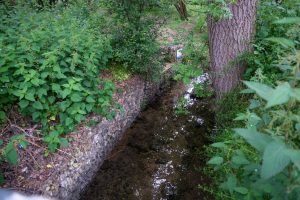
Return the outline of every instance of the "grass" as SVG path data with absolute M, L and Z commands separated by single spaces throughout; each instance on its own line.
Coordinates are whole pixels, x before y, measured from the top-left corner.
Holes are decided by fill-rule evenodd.
M 226 95 L 223 99 L 216 102 L 216 115 L 217 129 L 216 133 L 212 136 L 211 140 L 214 142 L 222 142 L 227 141 L 232 143 L 227 144 L 229 150 L 224 154 L 223 150 L 215 148 L 211 146 L 205 146 L 205 154 L 208 158 L 212 157 L 216 155 L 220 155 L 226 159 L 230 159 L 235 150 L 239 149 L 244 152 L 247 152 L 252 155 L 253 149 L 240 138 L 235 136 L 235 134 L 232 128 L 239 127 L 243 126 L 242 122 L 233 120 L 237 114 L 243 112 L 247 109 L 248 105 L 248 95 L 242 94 L 238 91 L 241 91 L 241 86 Z M 203 171 L 206 175 L 211 177 L 212 181 L 212 185 L 205 185 L 197 186 L 202 190 L 208 192 L 214 195 L 215 199 L 226 200 L 230 200 L 235 199 L 228 195 L 231 195 L 219 189 L 217 183 L 223 183 L 224 173 L 228 174 L 232 173 L 232 169 L 228 164 L 224 163 L 221 170 L 216 171 L 210 166 L 206 165 Z M 254 154 L 252 159 L 256 159 Z

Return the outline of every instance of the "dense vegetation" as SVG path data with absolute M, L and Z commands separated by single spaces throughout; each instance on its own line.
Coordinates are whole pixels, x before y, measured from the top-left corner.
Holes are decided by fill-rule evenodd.
M 97 113 L 109 119 L 113 118 L 120 106 L 114 103 L 112 97 L 116 87 L 111 80 L 101 78 L 101 73 L 105 70 L 112 70 L 113 77 L 120 78 L 129 77 L 130 74 L 137 73 L 152 78 L 158 78 L 160 71 L 160 51 L 159 46 L 155 40 L 157 31 L 155 27 L 155 18 L 150 15 L 144 16 L 154 7 L 155 1 L 137 1 L 133 3 L 114 1 L 95 1 L 91 2 L 78 0 L 70 2 L 40 1 L 5 1 L 0 3 L 0 85 L 0 122 L 3 130 L 12 136 L 9 141 L 0 140 L 0 161 L 7 161 L 11 164 L 16 165 L 18 160 L 17 148 L 24 148 L 28 145 L 27 134 L 21 126 L 12 123 L 12 118 L 19 113 L 29 117 L 28 126 L 34 123 L 38 125 L 35 135 L 41 138 L 47 144 L 49 152 L 55 152 L 59 147 L 68 145 L 66 134 L 73 131 L 78 123 L 83 122 L 90 113 Z M 18 132 L 11 131 L 13 127 L 18 128 Z
M 299 81 L 300 59 L 299 49 L 300 45 L 300 32 L 299 3 L 295 1 L 276 2 L 272 1 L 261 1 L 258 8 L 257 32 L 255 37 L 253 54 L 247 55 L 249 66 L 245 74 L 245 79 L 244 83 L 247 89 L 241 91 L 235 90 L 220 102 L 217 120 L 219 130 L 214 143 L 206 150 L 212 157 L 208 162 L 213 177 L 217 188 L 204 188 L 216 193 L 216 199 L 296 199 L 300 197 L 299 180 L 300 165 L 299 167 L 300 154 L 299 133 L 300 117 L 299 113 L 300 89 Z
M 75 130 L 76 125 L 86 120 L 89 114 L 96 113 L 112 120 L 120 106 L 113 101 L 114 85 L 111 80 L 103 79 L 101 73 L 111 72 L 113 78 L 126 79 L 132 74 L 138 74 L 154 79 L 158 79 L 161 71 L 161 57 L 159 43 L 157 42 L 158 30 L 168 16 L 167 9 L 174 5 L 184 21 L 191 15 L 186 13 L 184 1 L 170 0 L 124 0 L 90 1 L 78 0 L 73 2 L 63 1 L 0 1 L 0 125 L 5 131 L 16 126 L 19 130 L 18 134 L 8 130 L 9 140 L 0 140 L 0 162 L 4 161 L 16 166 L 18 159 L 17 148 L 26 148 L 30 143 L 26 140 L 27 134 L 22 127 L 12 123 L 13 115 L 21 115 L 27 119 L 27 125 L 38 124 L 36 134 L 48 147 L 48 152 L 54 152 L 61 146 L 68 145 L 67 134 Z M 300 199 L 300 83 L 300 4 L 298 0 L 277 1 L 273 0 L 263 0 L 258 3 L 256 27 L 256 34 L 252 41 L 253 51 L 240 55 L 239 60 L 247 63 L 243 84 L 216 103 L 216 112 L 217 134 L 211 139 L 215 142 L 205 149 L 210 158 L 205 172 L 213 178 L 213 185 L 199 187 L 203 190 L 209 191 L 219 199 Z M 184 59 L 174 67 L 176 72 L 175 79 L 188 83 L 192 77 L 197 76 L 208 69 L 208 36 L 205 15 L 210 15 L 215 21 L 229 19 L 232 15 L 227 5 L 236 1 L 219 0 L 212 3 L 202 0 L 186 1 L 188 9 L 192 7 L 193 15 L 200 16 L 195 27 L 185 43 Z M 200 98 L 211 96 L 212 92 L 206 90 L 206 85 L 197 85 L 195 94 Z M 176 112 L 185 114 L 184 107 L 185 102 L 180 102 L 181 106 Z M 0 183 L 3 178 L 0 171 Z

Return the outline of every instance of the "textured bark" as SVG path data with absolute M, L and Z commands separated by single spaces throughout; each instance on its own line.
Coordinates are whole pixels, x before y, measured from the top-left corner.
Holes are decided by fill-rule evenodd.
M 188 15 L 185 1 L 183 0 L 178 0 L 176 4 L 173 5 L 176 7 L 176 8 L 180 16 L 181 20 L 188 20 Z
M 221 98 L 223 95 L 231 90 L 238 84 L 245 69 L 245 63 L 237 59 L 241 54 L 246 52 L 251 51 L 250 41 L 255 31 L 256 9 L 256 4 L 257 0 L 238 0 L 236 3 L 229 6 L 233 16 L 229 19 L 223 19 L 219 21 L 214 21 L 210 15 L 208 18 L 209 40 L 210 66 L 212 73 L 213 84 L 218 98 Z

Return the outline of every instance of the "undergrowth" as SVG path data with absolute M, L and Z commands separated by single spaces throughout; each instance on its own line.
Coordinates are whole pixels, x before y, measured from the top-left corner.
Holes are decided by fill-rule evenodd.
M 18 162 L 18 151 L 31 144 L 27 137 L 37 138 L 48 146 L 46 152 L 55 152 L 58 148 L 69 145 L 67 134 L 75 130 L 77 125 L 84 122 L 91 113 L 95 113 L 112 120 L 120 108 L 113 100 L 113 93 L 117 90 L 111 80 L 100 78 L 103 70 L 112 70 L 112 80 L 123 80 L 127 79 L 133 74 L 139 74 L 154 80 L 159 79 L 161 70 L 159 45 L 155 40 L 159 26 L 154 15 L 146 15 L 157 1 L 137 1 L 129 3 L 118 1 L 85 1 L 81 0 L 71 1 L 20 1 L 0 1 L 0 117 L 1 135 L 7 135 L 7 139 L 0 139 L 0 162 L 7 162 L 15 166 Z M 14 124 L 10 118 L 13 111 L 15 116 L 20 114 L 29 121 L 24 126 L 35 124 L 33 133 L 25 131 L 31 128 L 25 128 L 18 124 Z M 0 170 L 0 184 L 4 181 Z
M 213 144 L 207 147 L 206 151 L 210 158 L 205 171 L 213 178 L 214 185 L 201 187 L 215 195 L 216 199 L 298 199 L 300 195 L 299 181 L 300 163 L 300 156 L 299 133 L 300 128 L 299 105 L 300 100 L 299 77 L 300 66 L 299 13 L 299 2 L 291 0 L 286 2 L 264 1 L 259 3 L 257 34 L 254 44 L 254 53 L 248 57 L 249 67 L 245 74 L 244 86 L 248 87 L 240 92 L 235 91 L 223 99 L 216 116 L 218 131 Z

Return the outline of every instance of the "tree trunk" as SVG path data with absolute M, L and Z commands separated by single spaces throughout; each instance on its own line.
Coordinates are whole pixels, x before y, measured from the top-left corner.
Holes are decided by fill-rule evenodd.
M 213 84 L 216 92 L 217 98 L 221 98 L 226 93 L 232 90 L 238 84 L 245 69 L 245 62 L 236 59 L 242 54 L 251 51 L 251 47 L 250 42 L 255 32 L 256 8 L 256 4 L 257 0 L 239 0 L 235 3 L 229 5 L 229 7 L 233 16 L 229 19 L 223 19 L 219 21 L 214 21 L 210 15 L 208 18 L 209 42 L 210 66 L 212 73 Z
M 176 8 L 180 16 L 181 20 L 188 20 L 188 15 L 185 1 L 183 0 L 178 0 L 176 4 L 173 5 L 176 7 Z

